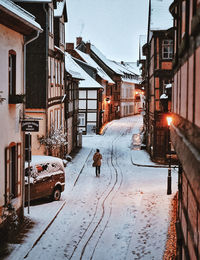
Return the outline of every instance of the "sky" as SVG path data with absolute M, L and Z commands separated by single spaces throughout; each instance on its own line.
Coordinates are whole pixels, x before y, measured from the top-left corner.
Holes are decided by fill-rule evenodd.
M 67 0 L 67 4 L 68 22 L 66 26 L 66 42 L 76 42 L 76 37 L 81 36 L 84 41 L 89 41 L 93 44 L 108 58 L 117 61 L 137 61 L 139 56 L 139 36 L 147 34 L 148 3 L 148 0 Z

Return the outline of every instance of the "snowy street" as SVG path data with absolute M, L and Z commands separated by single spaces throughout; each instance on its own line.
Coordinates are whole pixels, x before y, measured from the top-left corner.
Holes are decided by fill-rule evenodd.
M 108 260 L 151 259 L 161 260 L 164 253 L 170 219 L 170 203 L 177 190 L 177 171 L 172 168 L 172 195 L 167 195 L 167 177 L 168 171 L 167 167 L 147 167 L 157 165 L 150 161 L 149 156 L 145 151 L 139 149 L 140 141 L 140 133 L 142 129 L 142 116 L 138 115 L 110 122 L 106 127 L 102 135 L 83 136 L 83 147 L 66 168 L 66 186 L 59 202 L 48 202 L 41 204 L 32 205 L 30 209 L 30 215 L 27 214 L 27 207 L 24 214 L 35 223 L 26 235 L 21 245 L 10 245 L 14 248 L 11 253 L 6 259 L 12 260 L 31 259 L 51 260 L 58 259 Z M 92 157 L 98 147 L 103 157 L 100 178 L 96 177 L 95 170 L 92 166 Z M 135 166 L 139 164 L 145 166 Z

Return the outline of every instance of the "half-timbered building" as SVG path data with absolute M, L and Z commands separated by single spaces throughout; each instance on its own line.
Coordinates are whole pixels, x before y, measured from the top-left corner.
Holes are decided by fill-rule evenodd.
M 73 71 L 79 74 L 82 79 L 79 84 L 79 112 L 78 116 L 79 118 L 78 131 L 82 131 L 83 134 L 98 134 L 100 129 L 99 128 L 99 112 L 101 108 L 100 109 L 99 104 L 101 99 L 101 95 L 100 92 L 102 92 L 103 88 L 99 83 L 86 72 L 78 64 L 70 54 L 66 54 L 66 69 L 70 74 L 70 71 Z
M 175 42 L 174 51 L 175 53 L 173 63 L 174 79 L 172 93 L 172 115 L 171 136 L 172 142 L 180 162 L 178 188 L 179 186 L 178 199 L 178 222 L 176 223 L 178 238 L 178 254 L 177 259 L 182 259 L 195 260 L 200 259 L 200 29 L 200 0 L 181 1 L 175 0 L 169 8 L 174 18 L 174 34 Z
M 34 42 L 29 45 L 27 49 L 27 55 L 26 72 L 27 76 L 26 85 L 27 92 L 26 101 L 26 118 L 40 119 L 39 132 L 32 134 L 32 154 L 47 154 L 62 157 L 65 151 L 65 142 L 57 147 L 45 141 L 48 137 L 52 137 L 56 135 L 65 135 L 64 100 L 65 89 L 64 82 L 64 60 L 65 38 L 65 24 L 67 20 L 66 0 L 59 1 L 47 0 L 36 1 L 18 0 L 21 6 L 36 16 L 38 21 L 44 29 L 43 34 Z M 31 66 L 36 63 L 36 66 Z
M 81 37 L 77 37 L 77 46 L 76 48 L 90 55 L 93 60 L 102 68 L 115 83 L 110 90 L 110 98 L 108 98 L 109 103 L 110 107 L 110 120 L 116 119 L 122 116 L 134 115 L 134 99 L 135 81 L 139 76 L 133 73 L 120 63 L 107 59 L 104 54 L 103 54 L 92 44 L 88 42 L 84 42 Z
M 149 3 L 149 19 L 147 39 L 147 43 L 144 49 L 145 55 L 147 55 L 146 64 L 146 74 L 145 72 L 146 81 L 145 85 L 146 89 L 146 103 L 145 124 L 147 149 L 152 159 L 159 162 L 164 162 L 168 160 L 167 155 L 169 151 L 169 135 L 166 117 L 167 113 L 171 111 L 170 102 L 170 89 L 166 88 L 172 81 L 173 37 L 173 22 L 169 10 L 169 5 L 171 4 L 171 0 L 162 1 L 156 0 L 151 0 Z M 162 13 L 162 19 L 159 18 Z

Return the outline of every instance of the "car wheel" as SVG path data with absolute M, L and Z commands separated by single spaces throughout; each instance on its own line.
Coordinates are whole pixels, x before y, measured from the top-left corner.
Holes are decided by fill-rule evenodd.
M 59 188 L 55 188 L 52 196 L 53 200 L 56 201 L 60 200 L 61 194 L 61 192 Z

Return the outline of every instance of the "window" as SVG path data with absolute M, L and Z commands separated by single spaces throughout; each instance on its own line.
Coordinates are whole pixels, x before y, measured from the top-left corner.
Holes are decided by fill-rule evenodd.
M 54 129 L 58 129 L 58 117 L 57 110 L 54 110 Z
M 58 74 L 57 76 L 58 72 L 57 74 L 58 66 L 56 59 L 55 61 L 55 84 L 59 83 L 58 82 Z
M 9 53 L 9 96 L 13 96 L 16 95 L 16 52 L 12 50 L 10 50 Z
M 85 126 L 85 115 L 86 114 L 83 113 L 79 114 L 79 126 Z
M 49 31 L 52 35 L 53 33 L 53 11 L 50 7 L 49 12 Z
M 172 59 L 173 53 L 173 40 L 163 40 L 162 43 L 162 58 L 165 59 Z
M 59 86 L 61 82 L 60 79 L 61 74 L 60 70 L 60 67 L 61 65 L 59 61 L 58 63 L 58 82 Z
M 65 35 L 64 34 L 64 24 L 60 22 L 60 44 L 63 44 L 63 46 L 65 41 L 64 40 Z
M 53 85 L 53 60 L 51 57 L 50 62 L 50 73 L 51 81 L 51 85 Z
M 6 148 L 5 151 L 5 203 L 9 202 L 11 198 L 12 199 L 15 198 L 20 195 L 21 191 L 18 185 L 20 185 L 19 178 L 21 170 L 21 144 L 19 143 L 11 143 L 11 145 Z

